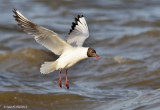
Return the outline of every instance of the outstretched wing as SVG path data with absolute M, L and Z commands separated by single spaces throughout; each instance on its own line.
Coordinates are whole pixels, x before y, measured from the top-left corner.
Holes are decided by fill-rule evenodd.
M 72 28 L 69 33 L 68 36 L 67 42 L 70 44 L 78 46 L 82 46 L 85 40 L 89 37 L 89 33 L 87 24 L 83 15 L 80 16 L 79 14 L 77 18 L 75 18 L 75 22 L 76 23 L 72 22 L 72 26 L 70 27 Z
M 36 41 L 53 52 L 57 55 L 60 55 L 66 50 L 64 49 L 71 48 L 73 47 L 70 45 L 56 34 L 56 33 L 50 30 L 36 24 L 35 24 L 23 16 L 20 12 L 15 9 L 13 11 L 14 15 L 15 13 L 14 17 L 15 19 L 23 30 L 29 34 L 33 35 Z

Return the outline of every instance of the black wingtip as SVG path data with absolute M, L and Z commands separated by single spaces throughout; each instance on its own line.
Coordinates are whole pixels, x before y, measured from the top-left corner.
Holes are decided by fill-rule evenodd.
M 78 19 L 81 18 L 81 17 L 82 16 L 78 15 Z
M 13 15 L 14 18 L 17 18 L 15 17 L 17 16 Z
M 73 30 L 76 25 L 73 21 L 72 23 L 72 28 Z
M 75 18 L 75 24 L 78 24 L 79 18 Z
M 78 21 L 81 21 L 79 19 L 85 16 L 78 14 L 76 18 L 75 17 L 75 22 L 72 22 L 72 25 L 69 33 L 67 34 L 69 34 L 73 31 L 76 26 L 77 24 L 78 26 Z
M 13 8 L 12 12 L 13 10 L 13 13 L 16 13 L 17 9 L 15 8 Z
M 78 14 L 77 17 L 78 19 L 84 17 L 83 15 Z
M 13 17 L 14 17 L 17 22 L 17 11 L 16 13 L 17 9 L 15 8 L 13 8 L 12 12 L 14 13 Z
M 12 10 L 14 14 L 13 17 L 14 17 L 16 21 L 18 21 L 18 17 L 17 10 L 16 8 L 12 8 L 14 9 Z

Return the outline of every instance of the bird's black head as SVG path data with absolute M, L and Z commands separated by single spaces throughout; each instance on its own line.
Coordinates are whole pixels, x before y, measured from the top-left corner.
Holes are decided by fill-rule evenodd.
M 88 48 L 87 55 L 89 57 L 97 57 L 99 59 L 101 58 L 97 55 L 95 50 L 91 48 Z

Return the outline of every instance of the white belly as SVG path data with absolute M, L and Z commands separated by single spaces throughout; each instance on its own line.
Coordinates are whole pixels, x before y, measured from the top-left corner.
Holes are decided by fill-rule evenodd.
M 84 59 L 88 58 L 87 53 L 88 48 L 78 47 L 73 50 L 70 50 L 63 53 L 57 60 L 58 61 L 57 70 L 62 69 L 67 69 L 71 67 L 80 61 Z

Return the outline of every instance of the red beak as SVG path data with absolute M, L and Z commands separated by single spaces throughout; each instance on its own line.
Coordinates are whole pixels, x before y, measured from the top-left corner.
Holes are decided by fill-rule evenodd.
M 97 55 L 94 57 L 97 57 L 99 59 L 101 58 Z

